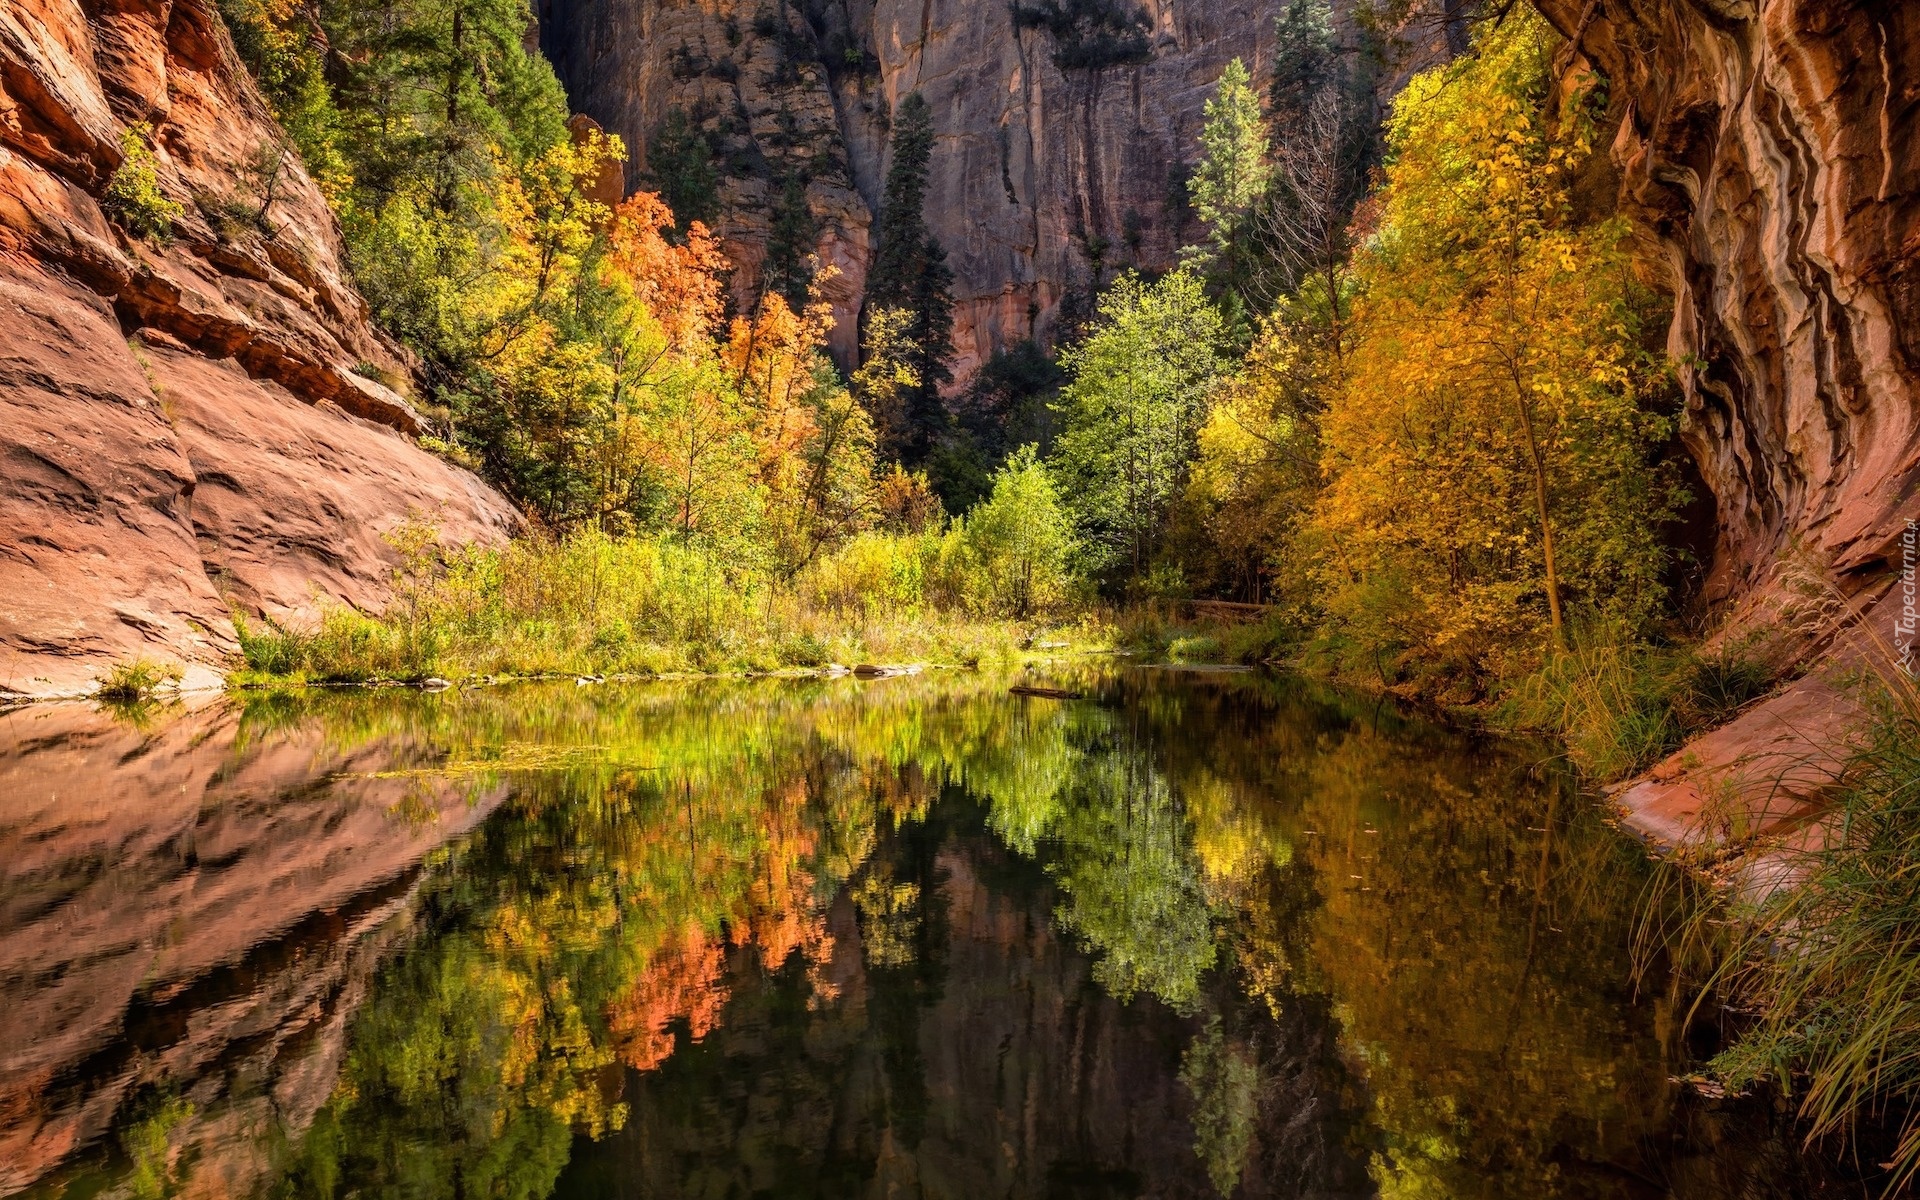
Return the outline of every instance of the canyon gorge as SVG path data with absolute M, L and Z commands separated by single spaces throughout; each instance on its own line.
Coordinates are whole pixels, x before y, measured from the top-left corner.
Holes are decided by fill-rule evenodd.
M 1037 818 L 1007 801 L 1124 797 L 1115 829 L 1175 814 L 1148 864 L 1185 887 L 1212 963 L 1211 912 L 1281 894 L 1260 935 L 1332 977 L 1278 1001 L 1287 953 L 1258 963 L 1270 992 L 1223 1008 L 1280 1073 L 1260 1096 L 1245 1194 L 1363 1191 L 1376 1176 L 1355 1134 L 1387 1065 L 1444 1048 L 1520 1081 L 1456 1123 L 1513 1124 L 1482 1161 L 1623 1169 L 1700 1098 L 1668 1088 L 1690 1053 L 1672 991 L 1627 997 L 1626 931 L 1645 858 L 1582 803 L 1571 851 L 1553 840 L 1567 819 L 1535 759 L 1280 675 L 1166 672 L 1167 681 L 1015 690 L 989 669 L 812 681 L 622 683 L 618 667 L 512 688 L 215 693 L 240 660 L 236 618 L 307 629 L 329 610 L 393 611 L 410 530 L 449 548 L 555 545 L 505 473 L 456 445 L 432 365 L 377 321 L 330 193 L 300 162 L 213 0 L 0 0 L 0 796 L 25 798 L 0 819 L 0 1010 L 34 1037 L 0 1037 L 0 1194 L 54 1195 L 93 1153 L 133 1157 L 124 1127 L 178 1100 L 174 1159 L 212 1163 L 187 1195 L 263 1190 L 354 1076 L 354 1021 L 436 946 L 558 945 L 567 913 L 587 912 L 610 958 L 630 921 L 734 885 L 745 899 L 669 929 L 594 1018 L 628 1020 L 550 1134 L 565 1145 L 594 1099 L 628 1105 L 629 1131 L 573 1161 L 585 1183 L 727 1178 L 743 1192 L 793 1163 L 863 1161 L 891 1185 L 947 1180 L 963 1195 L 1056 1185 L 1034 1164 L 1129 1159 L 1194 1187 L 1189 1049 L 1219 1029 L 1177 1002 L 1142 1012 L 1102 974 L 1110 947 L 1063 917 L 1074 901 Z M 1804 869 L 1779 853 L 1825 844 L 1837 778 L 1874 722 L 1857 685 L 1911 645 L 1920 493 L 1920 4 L 1910 0 L 1530 0 L 1559 34 L 1550 104 L 1598 87 L 1599 152 L 1578 177 L 1577 204 L 1631 221 L 1634 271 L 1671 305 L 1658 334 L 1680 415 L 1665 454 L 1688 465 L 1686 596 L 1658 619 L 1659 643 L 1765 660 L 1768 683 L 1648 771 L 1607 790 L 1632 833 L 1719 864 L 1778 834 L 1728 878 L 1761 892 Z M 596 124 L 629 148 L 618 193 L 655 188 L 673 136 L 699 148 L 734 316 L 769 292 L 776 243 L 801 227 L 835 323 L 826 345 L 845 375 L 858 367 L 896 111 L 915 93 L 932 109 L 926 224 L 953 269 L 953 398 L 1000 352 L 1061 346 L 1117 274 L 1170 272 L 1206 233 L 1189 200 L 1208 101 L 1234 58 L 1268 95 L 1282 0 L 532 0 L 529 28 L 568 94 L 576 149 Z M 1471 7 L 1419 0 L 1396 10 L 1359 102 L 1382 115 L 1412 74 L 1462 52 Z M 178 664 L 186 697 L 156 709 L 27 703 L 88 696 L 117 664 Z M 110 193 L 123 166 L 149 152 L 168 231 L 135 237 Z M 1155 713 L 1155 687 L 1195 688 L 1138 759 L 1102 713 Z M 738 1061 L 783 1054 L 791 1041 L 782 1111 L 756 1108 Z M 1136 885 L 1134 846 L 1100 829 L 1083 879 Z M 1527 1123 L 1577 1075 L 1605 1102 L 1546 1132 Z M 877 1117 L 916 1071 L 924 1156 Z M 1108 914 L 1153 948 L 1166 916 L 1127 892 Z M 1357 1009 L 1394 1053 L 1368 1065 L 1342 1041 Z M 1005 621 L 1009 659 L 1051 646 L 1026 610 Z M 934 729 L 912 756 L 870 729 L 892 686 L 891 729 Z M 1005 1169 L 954 1163 L 980 1128 L 1005 1147 Z M 1359 65 L 1357 0 L 1335 0 L 1335 42 Z M 901 660 L 848 658 L 804 629 L 808 667 Z M 706 578 L 704 606 L 775 609 L 774 591 L 718 597 Z M 1436 1051 L 1405 1076 L 1409 1096 L 1455 1069 Z M 516 885 L 527 913 L 471 918 Z M 524 995 L 572 986 L 542 959 Z M 1150 755 L 1180 788 L 1136 784 Z M 946 709 L 908 687 L 964 689 Z M 927 943 L 925 981 L 898 944 Z M 698 1007 L 739 998 L 732 1026 Z
M 1208 100 L 1226 63 L 1240 57 L 1261 81 L 1271 77 L 1277 6 L 1260 0 L 1148 0 L 1132 26 L 1099 10 L 1056 33 L 1044 19 L 1058 7 L 895 0 L 808 0 L 803 4 L 726 0 L 538 0 L 542 43 L 577 108 L 626 140 L 631 184 L 649 180 L 647 150 L 673 114 L 694 123 L 720 163 L 721 215 L 717 231 L 733 264 L 735 300 L 751 306 L 786 180 L 803 184 L 820 263 L 838 272 L 823 290 L 835 309 L 835 357 L 851 363 L 887 164 L 891 113 L 916 91 L 932 106 L 936 136 L 927 220 L 955 273 L 954 369 L 961 385 L 992 355 L 1029 339 L 1051 347 L 1064 303 L 1088 312 L 1094 291 L 1120 270 L 1166 271 L 1201 234 L 1186 191 Z M 1388 49 L 1391 64 L 1374 91 L 1379 104 L 1411 73 L 1446 54 L 1445 32 L 1412 22 Z M 1341 38 L 1351 48 L 1358 36 L 1345 16 Z
M 323 195 L 295 162 L 277 172 L 259 220 L 234 220 L 234 206 L 259 208 L 261 150 L 285 144 L 206 0 L 83 6 L 70 0 L 17 0 L 0 15 L 0 261 L 5 273 L 0 495 L 0 688 L 22 696 L 80 692 L 110 663 L 144 651 L 188 664 L 192 681 L 210 683 L 233 650 L 229 608 L 298 622 L 326 599 L 378 608 L 396 555 L 379 536 L 412 519 L 433 520 L 447 544 L 503 539 L 519 518 L 487 484 L 418 445 L 426 424 L 403 397 L 416 364 L 368 321 Z M 1899 558 L 1920 446 L 1916 421 L 1916 69 L 1920 16 L 1903 4 L 1811 0 L 1543 0 L 1541 7 L 1569 41 L 1562 72 L 1596 71 L 1609 82 L 1610 188 L 1640 229 L 1647 273 L 1676 300 L 1668 344 L 1687 396 L 1683 439 L 1714 510 L 1703 603 L 1736 631 L 1770 621 L 1781 561 L 1796 558 L 1833 573 L 1861 605 L 1881 598 Z M 916 90 L 931 102 L 935 139 L 927 220 L 956 273 L 955 367 L 961 382 L 997 349 L 1056 336 L 1062 311 L 1119 268 L 1167 269 L 1197 234 L 1183 197 L 1206 97 L 1227 59 L 1246 58 L 1259 82 L 1272 65 L 1272 4 L 1155 0 L 1099 38 L 1048 24 L 1046 13 L 950 0 L 828 0 L 754 5 L 734 0 L 540 0 L 539 36 L 577 108 L 629 143 L 628 185 L 648 179 L 647 149 L 674 112 L 693 122 L 721 165 L 718 223 L 738 302 L 756 290 L 778 189 L 798 180 L 837 320 L 835 356 L 851 364 L 894 106 Z M 128 239 L 100 208 L 128 126 L 151 125 L 161 189 L 183 212 L 164 247 Z M 1431 25 L 1399 46 L 1377 94 L 1447 47 Z

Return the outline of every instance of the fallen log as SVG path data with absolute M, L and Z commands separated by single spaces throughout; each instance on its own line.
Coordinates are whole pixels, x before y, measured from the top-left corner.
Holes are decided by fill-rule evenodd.
M 1084 699 L 1084 693 L 1053 688 L 1037 687 L 1022 685 L 1017 685 L 1010 688 L 1010 694 L 1038 698 L 1067 701 Z

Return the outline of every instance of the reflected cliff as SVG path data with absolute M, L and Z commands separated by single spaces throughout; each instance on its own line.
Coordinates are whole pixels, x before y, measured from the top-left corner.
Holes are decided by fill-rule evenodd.
M 1008 696 L 1006 679 L 966 674 L 883 680 L 539 687 L 465 693 L 347 692 L 220 702 L 127 720 L 70 707 L 0 715 L 0 1002 L 0 1192 L 52 1196 L 1433 1196 L 1815 1196 L 1823 1182 L 1751 1112 L 1690 1099 L 1668 1081 L 1688 1066 L 1674 1000 L 1657 983 L 1633 989 L 1625 950 L 1644 875 L 1637 853 L 1527 755 L 1289 679 L 1139 669 L 1067 679 L 1090 698 L 1064 702 Z

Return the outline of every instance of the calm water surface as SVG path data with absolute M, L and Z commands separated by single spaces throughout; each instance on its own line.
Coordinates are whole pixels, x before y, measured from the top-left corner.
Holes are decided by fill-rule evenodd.
M 895 680 L 524 688 L 468 693 L 363 692 L 201 703 L 128 715 L 47 705 L 0 715 L 0 1196 L 782 1197 L 1785 1197 L 1842 1194 L 1753 1108 L 1703 1100 L 1670 1081 L 1692 1066 L 1671 987 L 1630 981 L 1628 941 L 1646 877 L 1637 852 L 1528 755 L 1292 680 L 1136 670 L 1082 678 L 1080 702 L 1010 697 L 1005 677 L 947 674 Z

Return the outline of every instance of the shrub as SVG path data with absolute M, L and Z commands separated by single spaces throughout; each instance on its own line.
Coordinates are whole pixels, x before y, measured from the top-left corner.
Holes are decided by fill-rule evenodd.
M 289 676 L 306 671 L 310 654 L 310 638 L 287 628 L 269 618 L 263 618 L 263 628 L 257 630 L 240 614 L 236 613 L 234 619 L 235 631 L 243 659 L 249 669 L 268 675 Z
M 170 237 L 173 223 L 184 214 L 184 206 L 168 198 L 160 186 L 155 157 L 150 146 L 151 126 L 141 123 L 130 127 L 121 134 L 122 161 L 110 178 L 101 202 L 108 214 L 134 237 L 163 242 Z

